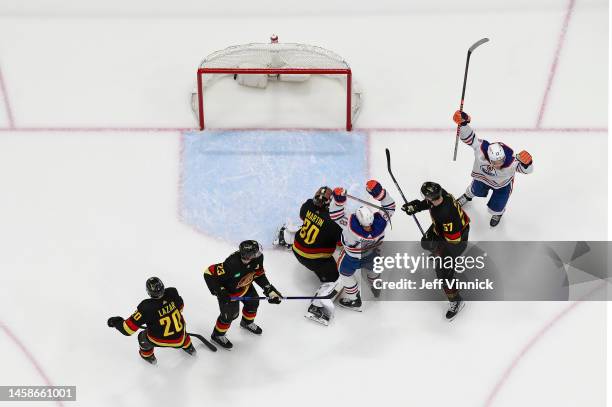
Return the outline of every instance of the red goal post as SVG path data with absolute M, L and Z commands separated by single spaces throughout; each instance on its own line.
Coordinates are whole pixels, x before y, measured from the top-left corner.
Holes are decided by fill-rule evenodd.
M 197 91 L 192 93 L 192 106 L 199 122 L 200 131 L 205 129 L 205 116 L 204 107 L 206 88 L 218 78 L 223 76 L 232 75 L 260 75 L 281 80 L 288 75 L 302 76 L 301 82 L 310 75 L 320 75 L 340 80 L 345 84 L 346 90 L 345 129 L 350 132 L 361 107 L 361 91 L 356 89 L 353 83 L 352 72 L 348 64 L 337 54 L 319 47 L 302 44 L 278 43 L 273 35 L 271 43 L 255 43 L 230 47 L 209 55 L 201 64 L 197 71 Z

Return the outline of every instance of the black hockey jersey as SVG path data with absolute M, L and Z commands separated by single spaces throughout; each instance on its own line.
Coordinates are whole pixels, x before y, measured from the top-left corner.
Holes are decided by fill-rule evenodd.
M 224 263 L 213 264 L 204 270 L 204 278 L 209 289 L 213 295 L 217 295 L 220 289 L 225 289 L 232 296 L 243 296 L 248 290 L 254 280 L 260 287 L 264 287 L 270 284 L 265 274 L 263 263 L 264 258 L 263 254 L 244 264 L 238 250 L 225 259 Z
M 292 248 L 295 253 L 302 257 L 311 259 L 324 258 L 328 258 L 332 256 L 340 239 L 342 232 L 342 228 L 334 221 L 330 217 L 328 209 L 319 207 L 315 205 L 312 199 L 308 199 L 302 206 L 300 210 L 300 217 L 304 223 L 296 234 Z
M 419 209 L 429 209 L 430 214 L 433 224 L 435 234 L 442 240 L 452 243 L 458 243 L 462 241 L 462 236 L 469 227 L 470 220 L 468 216 L 454 198 L 451 194 L 442 189 L 441 194 L 443 201 L 440 205 L 434 206 L 429 202 L 425 200 L 421 201 Z
M 127 319 L 122 324 L 115 326 L 119 331 L 125 335 L 131 335 L 146 324 L 146 331 L 148 339 L 155 344 L 159 346 L 171 346 L 176 347 L 181 346 L 185 340 L 185 323 L 182 313 L 184 303 L 176 288 L 172 287 L 168 287 L 164 291 L 163 297 L 159 299 L 149 298 L 144 300 L 137 306 L 137 310 Z

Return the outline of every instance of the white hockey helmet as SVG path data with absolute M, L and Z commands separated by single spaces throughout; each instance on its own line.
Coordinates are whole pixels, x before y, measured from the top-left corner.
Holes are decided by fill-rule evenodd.
M 373 223 L 374 219 L 374 215 L 371 210 L 367 207 L 365 206 L 361 206 L 355 213 L 358 220 L 362 227 L 370 227 Z
M 506 157 L 505 158 L 505 153 L 503 147 L 500 143 L 491 143 L 488 147 L 487 152 L 489 160 L 489 162 L 494 163 L 504 162 Z

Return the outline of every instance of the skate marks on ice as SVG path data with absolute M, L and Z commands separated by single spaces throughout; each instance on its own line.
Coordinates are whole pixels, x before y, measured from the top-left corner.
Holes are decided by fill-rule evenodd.
M 180 213 L 182 220 L 202 233 L 229 241 L 236 242 L 246 239 L 255 239 L 269 247 L 278 226 L 290 218 L 295 218 L 301 204 L 321 185 L 342 186 L 357 194 L 361 193 L 367 174 L 367 134 L 362 132 L 324 131 L 233 131 L 209 131 L 184 133 L 181 166 Z

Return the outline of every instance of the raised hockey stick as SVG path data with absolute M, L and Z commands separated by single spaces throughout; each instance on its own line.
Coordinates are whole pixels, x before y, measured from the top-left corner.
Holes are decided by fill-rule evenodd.
M 202 335 L 194 333 L 188 332 L 188 336 L 189 335 L 198 339 L 210 350 L 214 352 L 218 351 L 217 350 L 217 349 L 214 344 L 213 344 L 203 337 Z
M 324 296 L 294 296 L 280 297 L 284 300 L 302 300 L 325 299 L 332 299 L 337 293 L 333 292 L 328 295 Z M 272 297 L 262 296 L 256 297 L 232 297 L 231 300 L 233 301 L 256 300 L 254 299 L 261 300 L 267 300 Z
M 397 181 L 392 172 L 391 165 L 391 161 L 390 152 L 388 148 L 386 148 L 385 151 L 386 152 L 387 166 L 388 171 L 400 194 L 405 204 L 409 203 L 408 202 L 403 193 Z M 423 236 L 424 232 L 418 220 L 415 215 L 412 215 L 412 216 L 416 223 Z
M 373 204 L 360 198 L 354 196 L 347 193 L 346 197 L 374 208 L 381 210 L 386 214 L 387 218 L 392 230 L 391 216 L 387 210 L 384 207 Z
M 463 113 L 463 108 L 466 88 L 467 78 L 470 58 L 472 53 L 476 48 L 490 40 L 487 38 L 483 38 L 475 43 L 468 49 L 465 68 L 460 106 L 459 110 Z M 454 148 L 453 161 L 456 161 L 458 145 L 460 130 L 460 125 L 457 125 L 455 145 Z

